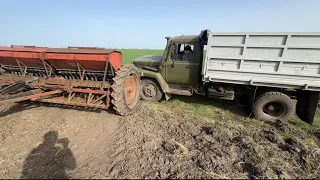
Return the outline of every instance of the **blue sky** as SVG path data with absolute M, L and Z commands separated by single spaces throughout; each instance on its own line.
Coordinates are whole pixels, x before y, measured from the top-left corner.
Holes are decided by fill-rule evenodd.
M 320 26 L 320 0 L 203 0 L 199 1 L 193 0 L 99 0 L 1 0 L 0 5 L 0 45 L 9 45 L 13 44 L 24 45 L 33 45 L 53 47 L 80 46 L 98 46 L 110 48 L 142 48 L 163 49 L 165 45 L 165 36 L 172 36 L 184 34 L 199 34 L 202 29 L 208 29 L 219 32 L 240 32 L 247 31 L 256 32 L 281 31 L 320 32 Z

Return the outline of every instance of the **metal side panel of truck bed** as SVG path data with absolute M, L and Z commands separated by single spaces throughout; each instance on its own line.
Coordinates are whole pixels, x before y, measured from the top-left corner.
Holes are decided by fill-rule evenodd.
M 320 32 L 312 33 L 220 33 L 208 32 L 207 52 L 203 65 L 203 80 L 206 81 L 251 85 L 301 89 L 320 91 Z

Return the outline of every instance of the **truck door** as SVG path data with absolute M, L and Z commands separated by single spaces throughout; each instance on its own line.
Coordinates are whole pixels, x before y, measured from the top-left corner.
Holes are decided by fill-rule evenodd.
M 173 44 L 171 51 L 170 50 L 171 53 L 165 64 L 166 68 L 165 73 L 165 78 L 167 83 L 170 84 L 193 85 L 193 80 L 194 60 L 194 52 L 193 54 L 194 45 L 191 44 Z M 188 45 L 192 48 L 191 49 L 192 56 L 188 56 L 192 58 L 191 59 L 185 58 L 183 58 L 184 52 L 184 48 Z

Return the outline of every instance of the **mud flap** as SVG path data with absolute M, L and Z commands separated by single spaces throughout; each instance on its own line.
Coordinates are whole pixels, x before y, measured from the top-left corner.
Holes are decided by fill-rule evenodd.
M 299 118 L 303 121 L 311 125 L 312 125 L 317 107 L 319 99 L 319 92 L 315 91 L 305 91 L 301 90 L 297 92 L 297 98 L 296 113 Z

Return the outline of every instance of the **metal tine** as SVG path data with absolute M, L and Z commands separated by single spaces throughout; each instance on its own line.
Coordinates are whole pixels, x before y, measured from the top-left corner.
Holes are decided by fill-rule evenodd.
M 72 80 L 76 79 L 76 76 L 75 78 L 74 73 L 70 72 L 70 77 L 71 75 Z
M 70 77 L 70 74 L 68 72 L 66 73 L 69 80 L 70 79 L 71 81 L 72 77 L 71 75 Z
M 77 74 L 72 72 L 71 74 L 74 80 L 77 79 L 78 79 Z
M 81 78 L 79 74 L 78 73 L 74 73 L 74 74 L 76 77 L 76 79 L 80 80 Z
M 72 75 L 68 72 L 67 71 L 68 79 L 73 79 Z
M 94 75 L 95 74 L 90 74 L 92 82 L 93 81 L 97 80 L 96 79 Z
M 67 75 L 63 72 L 60 73 L 63 78 L 67 79 L 66 76 Z
M 63 78 L 67 79 L 67 75 L 63 72 L 59 72 L 59 73 Z
M 75 78 L 75 79 L 79 80 L 80 78 L 80 77 L 77 73 L 73 73 L 73 75 Z
M 68 77 L 68 79 L 72 80 L 70 79 L 73 79 L 72 75 L 68 72 L 66 73 Z
M 92 77 L 90 73 L 87 73 L 85 74 L 86 80 L 92 80 Z
M 74 78 L 73 74 L 69 72 L 68 71 L 68 75 L 71 77 L 69 78 L 73 80 Z

